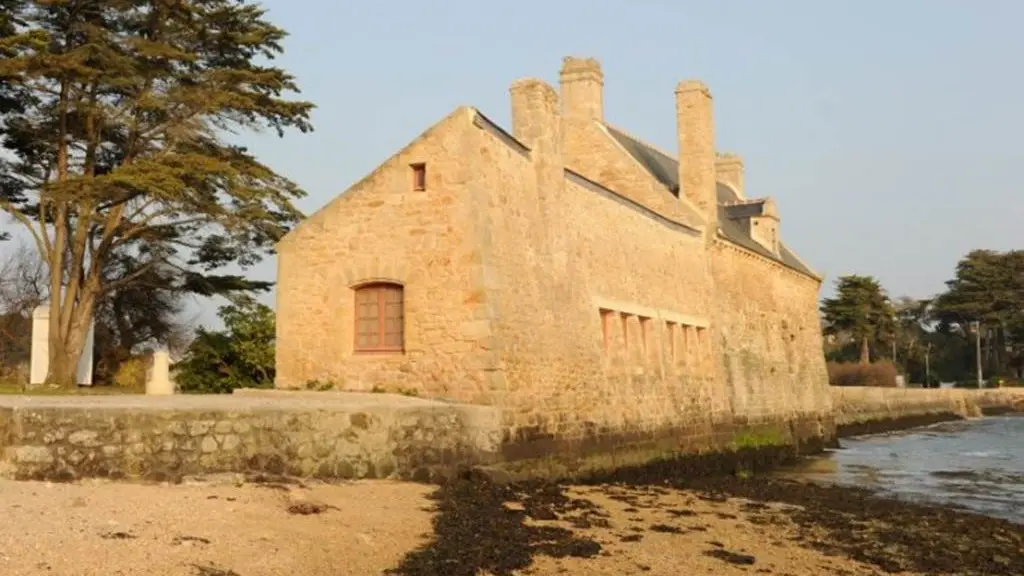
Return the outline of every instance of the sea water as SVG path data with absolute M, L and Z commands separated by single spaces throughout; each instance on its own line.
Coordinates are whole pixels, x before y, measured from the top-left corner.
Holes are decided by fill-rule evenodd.
M 817 479 L 867 488 L 892 497 L 954 506 L 1024 524 L 1024 414 L 960 421 L 895 433 L 860 437 L 841 440 L 841 447 L 806 462 L 791 472 Z

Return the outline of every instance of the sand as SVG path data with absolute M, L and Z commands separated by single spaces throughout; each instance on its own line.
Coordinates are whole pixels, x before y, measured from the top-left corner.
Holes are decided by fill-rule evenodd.
M 782 575 L 840 574 L 845 576 L 940 573 L 929 569 L 885 570 L 887 556 L 857 557 L 855 549 L 832 545 L 837 533 L 826 518 L 820 527 L 807 521 L 808 509 L 801 505 L 719 493 L 712 489 L 616 484 L 585 486 L 532 485 L 504 487 L 478 481 L 457 483 L 443 490 L 411 483 L 368 481 L 326 484 L 262 477 L 229 477 L 194 480 L 178 485 L 149 485 L 93 481 L 71 484 L 0 481 L 0 575 L 48 575 L 293 576 L 394 574 L 447 576 L 576 574 L 585 575 L 771 574 Z M 1020 543 L 1011 526 L 1007 543 L 1012 547 Z
M 148 485 L 96 482 L 61 484 L 0 481 L 0 574 L 7 576 L 35 575 L 88 576 L 97 575 L 236 576 L 378 574 L 384 569 L 397 564 L 406 552 L 426 542 L 431 532 L 430 502 L 425 498 L 434 488 L 417 485 L 385 482 L 355 482 L 338 485 L 300 485 L 263 482 L 238 485 L 229 479 L 177 485 Z

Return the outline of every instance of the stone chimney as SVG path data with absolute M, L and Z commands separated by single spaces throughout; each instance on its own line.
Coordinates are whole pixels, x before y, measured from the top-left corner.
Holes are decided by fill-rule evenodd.
M 744 185 L 744 166 L 742 158 L 737 155 L 729 153 L 719 153 L 716 160 L 715 169 L 717 177 L 717 181 L 731 186 L 737 193 L 740 199 L 745 198 Z
M 563 112 L 566 117 L 588 120 L 603 120 L 603 74 L 600 64 L 596 59 L 573 57 L 564 57 L 560 77 L 560 87 L 563 104 Z
M 681 81 L 676 88 L 677 135 L 679 148 L 679 172 L 678 177 L 682 191 L 688 199 L 698 207 L 707 222 L 707 232 L 709 239 L 716 233 L 718 225 L 716 181 L 716 155 L 714 147 L 714 130 L 712 112 L 712 99 L 708 87 L 700 81 Z
M 558 95 L 553 87 L 541 80 L 530 78 L 515 80 L 510 89 L 512 109 L 513 136 L 531 149 L 531 155 L 537 174 L 538 193 L 542 197 L 558 191 L 564 183 L 564 163 L 562 151 L 561 124 Z
M 561 147 L 560 127 L 561 119 L 557 94 L 553 87 L 541 80 L 532 78 L 524 78 L 515 81 L 510 88 L 512 111 L 513 136 L 532 150 L 538 152 L 542 155 L 556 153 Z

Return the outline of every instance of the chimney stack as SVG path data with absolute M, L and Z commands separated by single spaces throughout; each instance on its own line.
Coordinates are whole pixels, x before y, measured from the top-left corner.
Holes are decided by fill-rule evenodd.
M 713 237 L 718 227 L 716 182 L 715 177 L 715 167 L 714 132 L 712 110 L 712 98 L 708 87 L 699 80 L 681 81 L 676 88 L 677 135 L 679 148 L 679 172 L 678 177 L 682 191 L 689 200 L 697 206 L 706 220 L 708 238 Z
M 560 197 L 560 191 L 564 185 L 564 161 L 562 152 L 561 119 L 558 95 L 553 87 L 541 80 L 530 78 L 524 78 L 515 81 L 510 88 L 512 111 L 513 134 L 515 138 L 530 148 L 530 155 L 537 174 L 537 194 L 542 201 L 550 197 Z
M 577 119 L 603 121 L 603 87 L 604 79 L 600 64 L 595 58 L 582 58 L 569 56 L 564 58 L 560 76 L 560 87 L 563 104 L 563 112 L 566 117 Z
M 716 159 L 715 169 L 717 177 L 717 181 L 728 185 L 736 191 L 740 199 L 745 198 L 744 183 L 744 164 L 742 158 L 737 155 L 729 153 L 719 153 Z
M 512 118 L 513 136 L 537 154 L 546 155 L 559 152 L 561 146 L 560 126 L 561 119 L 557 94 L 553 87 L 541 80 L 533 78 L 524 78 L 514 81 L 510 89 L 512 108 Z

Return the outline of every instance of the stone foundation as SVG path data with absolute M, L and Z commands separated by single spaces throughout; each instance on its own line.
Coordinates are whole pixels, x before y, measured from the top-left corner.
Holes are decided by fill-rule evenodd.
M 658 462 L 687 469 L 694 475 L 763 466 L 756 464 L 765 458 L 773 461 L 794 459 L 802 454 L 813 454 L 835 444 L 835 428 L 830 416 L 805 416 L 788 421 L 750 423 L 739 421 L 669 428 L 656 432 L 644 432 L 624 430 L 593 430 L 587 437 L 575 438 L 505 436 L 498 467 L 516 479 L 535 478 L 575 478 L 602 477 L 620 470 L 646 466 Z

